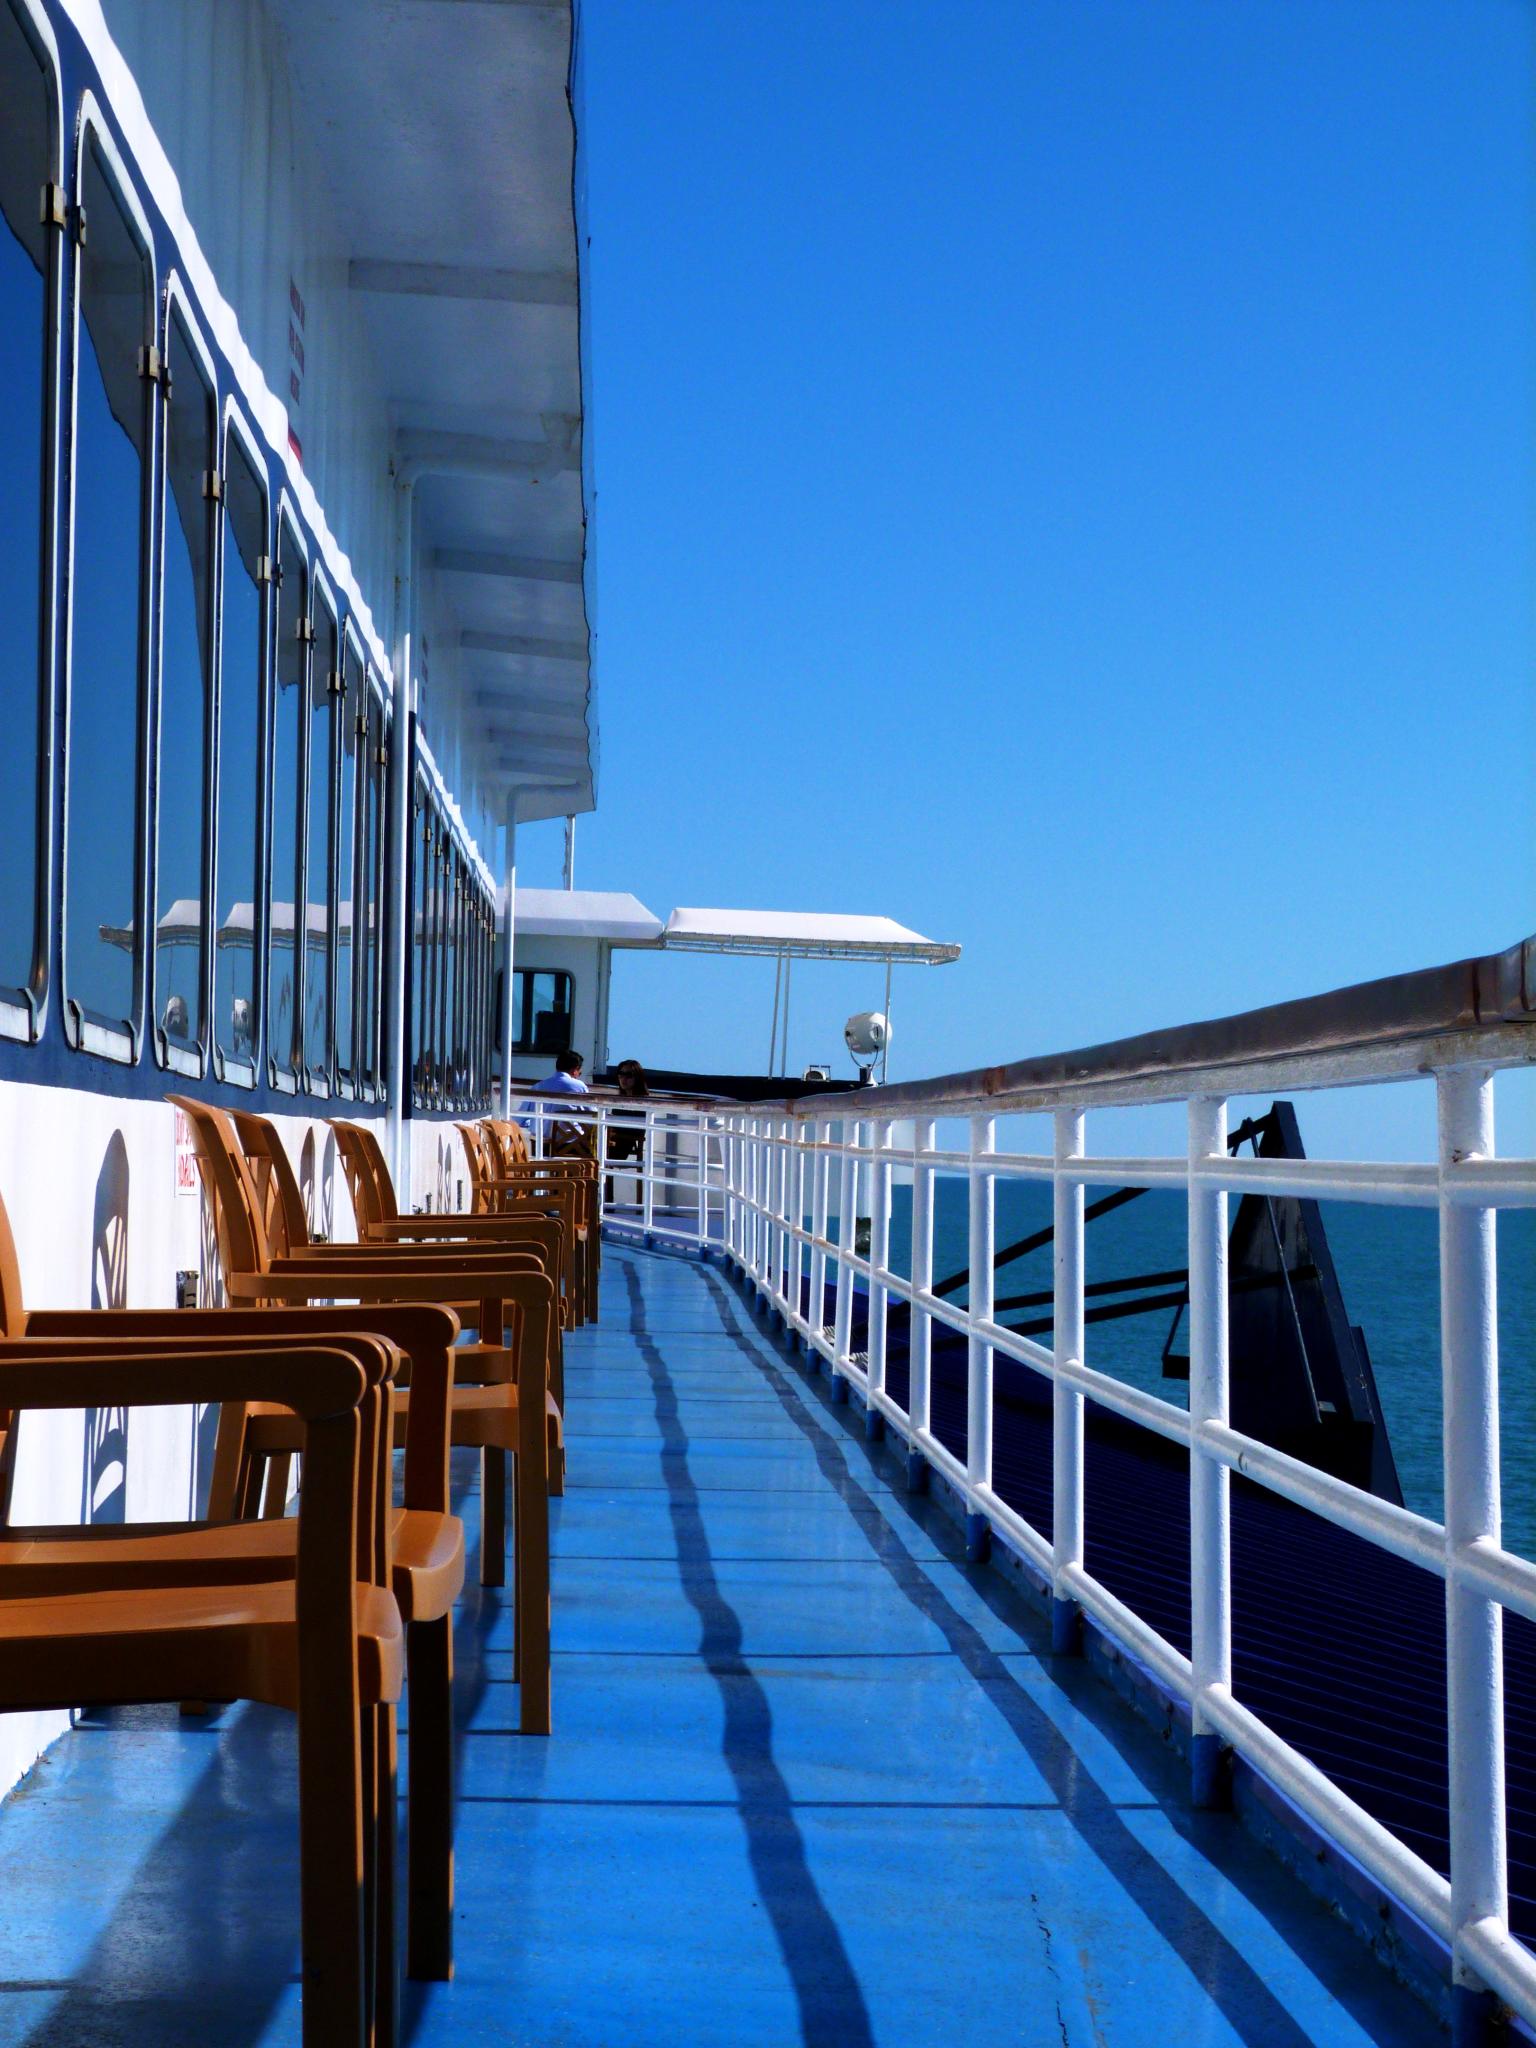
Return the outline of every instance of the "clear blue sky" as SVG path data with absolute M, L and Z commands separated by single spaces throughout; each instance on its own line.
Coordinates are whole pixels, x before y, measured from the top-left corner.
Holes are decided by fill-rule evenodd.
M 1518 0 L 678 0 L 583 0 L 602 765 L 598 813 L 578 826 L 578 881 L 632 890 L 662 914 L 681 903 L 882 911 L 966 949 L 959 966 L 898 976 L 893 1076 L 945 1070 L 1244 1007 L 1507 944 L 1536 926 L 1536 332 L 1532 5 Z M 772 965 L 671 959 L 619 963 L 612 1048 L 659 1065 L 763 1065 Z M 842 1017 L 880 998 L 879 975 L 802 969 L 790 1062 L 841 1053 Z M 520 879 L 558 881 L 559 827 L 520 835 Z

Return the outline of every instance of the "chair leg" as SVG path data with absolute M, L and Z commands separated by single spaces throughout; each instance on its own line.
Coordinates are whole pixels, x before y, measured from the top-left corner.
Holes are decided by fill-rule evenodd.
M 429 1622 L 412 1623 L 408 1630 L 409 1708 L 408 1919 L 408 1975 L 414 1979 L 446 1981 L 453 1975 L 453 1830 L 455 1791 L 453 1775 L 452 1615 Z
M 547 1424 L 549 1471 L 548 1489 L 552 1497 L 563 1497 L 565 1481 L 565 1467 L 560 1426 L 551 1415 Z
M 496 1446 L 484 1446 L 481 1459 L 481 1559 L 480 1580 L 481 1586 L 501 1586 L 505 1583 L 506 1516 L 506 1452 Z
M 303 1989 L 303 2048 L 366 2048 L 369 2001 L 364 1955 L 363 1793 L 360 1720 L 355 1680 L 305 1688 L 299 1719 L 299 1768 Z
M 216 1432 L 207 1511 L 211 1521 L 235 1520 L 245 1481 L 247 1412 L 243 1404 L 226 1403 L 221 1406 Z
M 283 1519 L 286 1513 L 288 1490 L 292 1466 L 292 1453 L 279 1451 L 266 1460 L 266 1476 L 262 1509 L 263 1519 Z
M 549 1479 L 542 1460 L 535 1455 L 517 1458 L 517 1511 L 515 1566 L 516 1631 L 521 1733 L 549 1735 L 552 1722 L 550 1650 Z
M 372 1986 L 373 2038 L 378 2048 L 395 2048 L 399 2033 L 399 1998 L 397 1932 L 396 1865 L 398 1825 L 398 1760 L 396 1712 L 393 1704 L 373 1708 L 375 1781 L 374 1824 L 374 1884 L 375 1912 Z
M 521 1555 L 521 1528 L 522 1496 L 518 1478 L 518 1456 L 512 1454 L 512 1542 L 515 1574 L 517 1560 Z M 512 1640 L 512 1682 L 519 1685 L 522 1675 L 521 1602 L 514 1593 Z
M 260 1515 L 264 1480 L 267 1462 L 265 1458 L 247 1453 L 243 1461 L 235 1509 L 236 1519 L 255 1519 Z

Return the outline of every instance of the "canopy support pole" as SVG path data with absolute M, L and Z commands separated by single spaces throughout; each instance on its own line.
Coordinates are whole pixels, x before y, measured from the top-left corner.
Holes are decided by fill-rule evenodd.
M 782 1038 L 782 1052 L 778 1072 L 782 1075 L 787 1075 L 789 1033 L 791 972 L 793 955 L 786 952 L 784 963 L 784 984 Z
M 884 1014 L 886 1021 L 886 1036 L 885 1043 L 881 1050 L 880 1069 L 880 1081 L 883 1086 L 887 1080 L 890 1033 L 890 1021 L 892 990 L 893 958 L 887 955 L 886 966 L 884 1004 Z
M 770 1037 L 770 1049 L 767 1070 L 769 1077 L 774 1073 L 777 1053 L 780 992 L 784 966 L 784 957 L 781 953 L 775 956 L 775 977 Z

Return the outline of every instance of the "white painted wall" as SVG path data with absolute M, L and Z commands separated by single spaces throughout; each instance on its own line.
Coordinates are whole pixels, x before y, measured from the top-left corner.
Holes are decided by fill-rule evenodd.
M 176 1192 L 175 1119 L 171 1106 L 9 1082 L 0 1092 L 0 1188 L 17 1246 L 27 1308 L 172 1307 L 178 1269 L 198 1269 L 202 1302 L 219 1299 L 217 1258 L 200 1191 Z M 180 1409 L 32 1414 L 20 1420 L 12 1520 L 17 1523 L 77 1523 L 101 1513 L 129 1520 L 176 1519 L 192 1512 L 212 1454 L 212 1412 Z M 317 1120 L 291 1115 L 278 1120 L 296 1166 L 312 1192 L 313 1222 L 335 1240 L 355 1237 L 353 1216 L 331 1133 Z M 0 1792 L 10 1787 L 67 1724 L 67 1715 L 0 1715 Z

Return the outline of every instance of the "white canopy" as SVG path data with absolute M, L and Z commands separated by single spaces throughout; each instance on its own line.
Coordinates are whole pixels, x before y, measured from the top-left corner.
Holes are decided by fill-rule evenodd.
M 516 892 L 515 937 L 548 937 L 605 940 L 619 946 L 654 947 L 660 943 L 664 928 L 661 921 L 629 892 L 520 888 Z M 505 918 L 505 888 L 498 891 L 497 919 Z
M 936 942 L 883 916 L 729 909 L 679 908 L 669 918 L 661 944 L 670 949 L 790 958 L 817 958 L 856 961 L 873 959 L 943 965 L 960 957 L 960 946 Z

